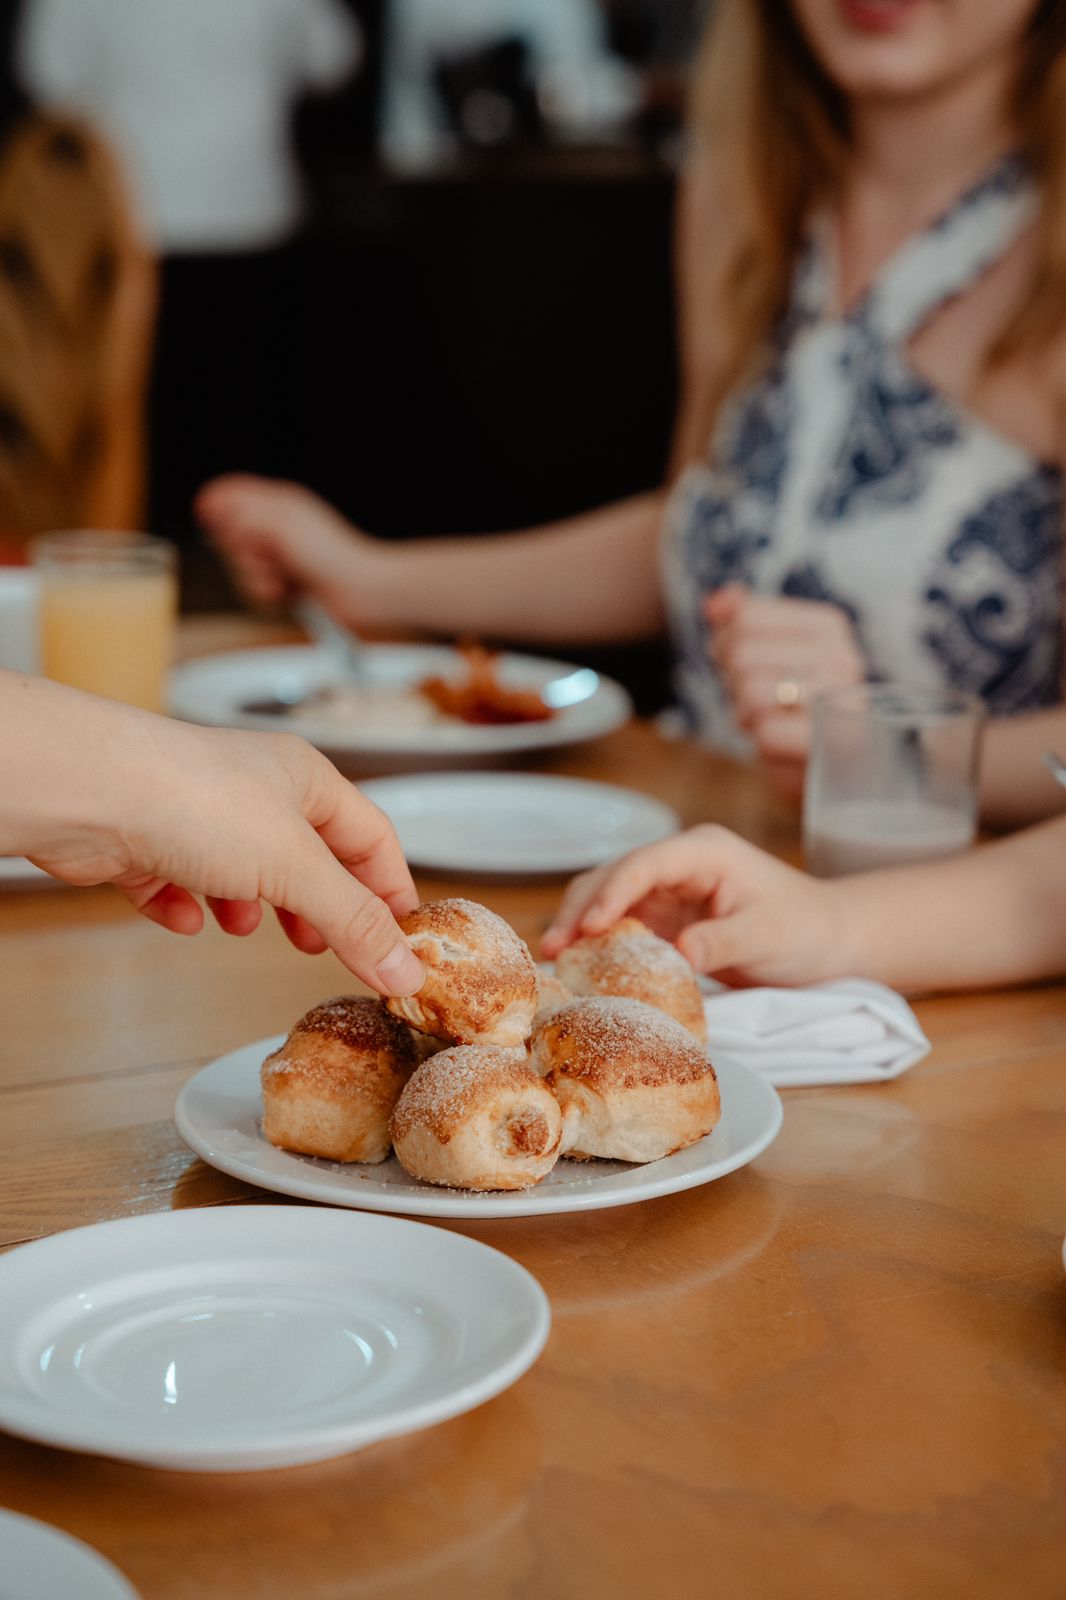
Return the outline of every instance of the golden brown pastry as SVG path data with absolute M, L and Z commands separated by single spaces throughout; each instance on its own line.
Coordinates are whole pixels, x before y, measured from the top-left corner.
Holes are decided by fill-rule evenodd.
M 297 1023 L 280 1049 L 267 1058 L 260 1071 L 264 1106 L 263 1131 L 270 1143 L 302 1153 L 345 1162 L 381 1162 L 390 1151 L 389 1118 L 401 1091 L 422 1057 L 413 1032 L 386 1012 L 377 998 L 339 997 L 316 1006 Z
M 636 918 L 626 917 L 602 935 L 582 937 L 561 952 L 555 962 L 556 976 L 576 995 L 612 995 L 632 998 L 657 1007 L 671 1016 L 702 1042 L 706 1040 L 706 1024 L 701 993 L 691 965 L 675 947 L 656 935 Z
M 637 1000 L 615 997 L 592 997 L 573 1000 L 538 1028 L 531 1043 L 531 1061 L 559 1100 L 563 1118 L 562 1154 L 578 1158 L 595 1157 L 636 1162 L 652 1162 L 700 1139 L 716 1125 L 721 1111 L 716 1074 L 705 1052 L 686 1029 L 664 1013 Z
M 536 1010 L 533 1021 L 534 1030 L 557 1010 L 574 998 L 573 992 L 549 969 L 537 967 L 538 994 Z
M 527 946 L 504 920 L 478 903 L 458 898 L 425 903 L 398 922 L 426 969 L 426 980 L 415 995 L 391 998 L 385 1003 L 391 1013 L 421 1031 L 457 1043 L 481 1043 L 507 1047 L 524 1045 L 531 1032 L 537 996 L 537 972 Z
M 539 1182 L 552 1169 L 559 1155 L 563 1118 L 556 1098 L 530 1065 L 524 1050 L 479 1046 L 459 1046 L 436 1054 L 420 1066 L 401 1093 L 392 1118 L 392 1137 L 397 1157 L 410 1175 L 432 1184 L 472 1190 L 511 1190 L 527 1188 Z

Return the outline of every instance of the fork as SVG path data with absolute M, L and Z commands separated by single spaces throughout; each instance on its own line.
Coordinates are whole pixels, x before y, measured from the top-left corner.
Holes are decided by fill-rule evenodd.
M 365 646 L 361 640 L 334 620 L 317 602 L 304 598 L 294 602 L 291 613 L 325 658 L 334 679 L 345 684 L 365 684 L 367 677 Z M 289 715 L 315 700 L 322 692 L 320 687 L 282 687 L 273 695 L 244 702 L 239 708 L 243 714 L 262 716 Z
M 1044 762 L 1058 783 L 1066 788 L 1066 763 L 1053 751 L 1045 751 L 1043 757 Z

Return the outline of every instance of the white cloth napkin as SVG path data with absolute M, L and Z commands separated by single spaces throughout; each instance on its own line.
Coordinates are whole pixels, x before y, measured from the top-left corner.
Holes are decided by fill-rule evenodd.
M 715 1061 L 727 1058 L 756 1070 L 777 1086 L 855 1084 L 890 1080 L 898 1076 L 927 1054 L 931 1046 L 908 1003 L 899 995 L 879 983 L 860 979 L 848 979 L 797 989 L 757 988 L 736 991 L 702 979 L 710 1056 Z

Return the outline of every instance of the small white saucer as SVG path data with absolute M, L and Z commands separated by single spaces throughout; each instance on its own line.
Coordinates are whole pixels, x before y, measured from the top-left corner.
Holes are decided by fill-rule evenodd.
M 0 1595 L 9 1600 L 96 1600 L 137 1600 L 137 1593 L 119 1571 L 88 1545 L 48 1524 L 5 1510 L 0 1510 Z
M 453 772 L 376 779 L 360 784 L 361 791 L 390 817 L 409 862 L 416 866 L 446 872 L 515 875 L 569 874 L 605 862 L 641 845 L 675 834 L 681 824 L 675 811 L 658 800 L 626 788 L 550 774 Z
M 32 1242 L 0 1258 L 0 1427 L 35 1441 L 172 1469 L 218 1471 L 261 1469 L 325 1459 L 458 1415 L 499 1393 L 528 1369 L 543 1347 L 551 1320 L 547 1300 L 532 1276 L 501 1253 L 468 1238 L 428 1226 L 359 1212 L 271 1205 L 171 1212 L 97 1224 Z

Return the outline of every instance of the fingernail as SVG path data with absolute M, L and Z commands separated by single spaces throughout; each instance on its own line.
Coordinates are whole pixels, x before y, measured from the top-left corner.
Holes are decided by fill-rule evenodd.
M 383 986 L 393 995 L 402 996 L 413 994 L 423 985 L 425 972 L 421 962 L 407 944 L 400 941 L 377 966 L 377 974 Z

